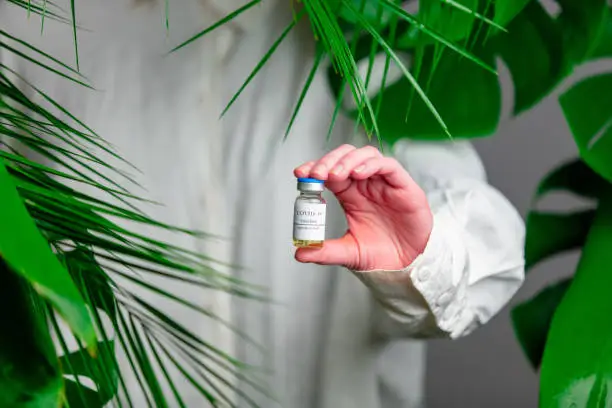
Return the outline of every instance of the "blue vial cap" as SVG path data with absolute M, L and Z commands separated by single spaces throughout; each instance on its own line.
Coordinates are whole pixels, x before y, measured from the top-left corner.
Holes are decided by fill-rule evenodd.
M 298 178 L 298 182 L 303 183 L 317 183 L 322 184 L 326 181 L 313 178 Z

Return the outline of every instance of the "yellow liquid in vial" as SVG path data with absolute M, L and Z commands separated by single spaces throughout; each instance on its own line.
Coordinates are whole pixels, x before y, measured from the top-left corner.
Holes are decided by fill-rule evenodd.
M 298 240 L 294 239 L 293 242 L 295 247 L 300 248 L 321 248 L 325 245 L 323 240 Z

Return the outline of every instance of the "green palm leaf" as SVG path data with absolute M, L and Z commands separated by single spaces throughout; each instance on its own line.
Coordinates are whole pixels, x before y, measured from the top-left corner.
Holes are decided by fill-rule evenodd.
M 5 226 L 20 223 L 29 227 L 13 227 L 0 232 L 0 250 L 10 266 L 11 273 L 17 272 L 43 296 L 39 302 L 49 302 L 51 309 L 44 307 L 34 310 L 34 315 L 48 316 L 62 359 L 61 369 L 64 377 L 61 394 L 70 406 L 101 406 L 111 399 L 119 405 L 133 406 L 135 392 L 140 393 L 155 406 L 171 405 L 178 392 L 168 376 L 158 374 L 170 369 L 182 373 L 185 380 L 194 379 L 196 387 L 215 400 L 230 400 L 217 383 L 231 384 L 231 378 L 242 377 L 258 386 L 250 377 L 252 370 L 179 324 L 157 306 L 153 299 L 162 299 L 206 318 L 228 325 L 208 310 L 184 300 L 180 295 L 167 289 L 166 281 L 228 292 L 237 296 L 262 300 L 258 289 L 217 270 L 219 266 L 227 266 L 213 258 L 143 235 L 122 225 L 135 222 L 155 228 L 190 235 L 198 239 L 212 239 L 211 235 L 161 223 L 136 210 L 141 199 L 129 193 L 123 184 L 132 182 L 129 176 L 117 170 L 114 161 L 119 163 L 124 160 L 96 134 L 33 84 L 25 83 L 46 102 L 44 106 L 33 101 L 11 81 L 16 73 L 8 66 L 0 65 L 0 82 L 1 188 L 5 199 L 11 198 L 11 207 L 4 205 Z M 60 61 L 5 32 L 0 32 L 0 44 L 5 50 L 74 82 L 90 86 L 76 71 Z M 120 370 L 114 356 L 120 350 L 128 358 L 128 369 Z M 15 230 L 38 239 L 37 244 L 15 241 Z M 31 152 L 41 155 L 55 165 L 50 168 L 29 158 Z M 79 336 L 76 340 L 55 317 L 58 312 Z M 125 375 L 135 375 L 141 390 L 128 389 Z M 97 198 L 80 191 L 78 185 L 88 185 L 101 193 Z M 78 378 L 88 377 L 94 386 L 82 384 Z M 86 339 L 92 351 L 88 353 L 80 339 Z M 80 321 L 73 317 L 75 310 L 82 310 Z M 63 279 L 57 284 L 49 283 L 48 278 Z M 88 333 L 95 333 L 99 339 L 97 344 Z M 76 350 L 68 346 L 76 342 L 81 347 Z M 113 160 L 100 160 L 101 153 Z M 127 279 L 132 283 L 128 288 L 122 284 Z M 247 395 L 242 395 L 243 400 L 252 401 Z

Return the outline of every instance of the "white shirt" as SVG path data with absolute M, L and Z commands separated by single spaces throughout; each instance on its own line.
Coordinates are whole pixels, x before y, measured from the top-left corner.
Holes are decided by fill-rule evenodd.
M 513 206 L 489 184 L 477 154 L 468 142 L 420 143 L 402 140 L 390 150 L 426 192 L 435 217 L 432 235 L 424 253 L 404 271 L 354 271 L 296 263 L 291 244 L 292 207 L 297 191 L 291 169 L 306 161 L 316 159 L 334 146 L 346 142 L 363 143 L 363 139 L 352 137 L 354 124 L 346 118 L 340 118 L 330 146 L 324 142 L 334 104 L 323 71 L 317 75 L 287 142 L 280 143 L 313 57 L 306 25 L 293 32 L 221 121 L 217 119 L 224 106 L 289 21 L 288 1 L 264 2 L 239 19 L 174 54 L 163 56 L 168 50 L 245 2 L 237 0 L 170 0 L 170 33 L 166 38 L 163 1 L 108 0 L 75 3 L 80 24 L 92 31 L 79 33 L 81 69 L 99 91 L 91 91 L 72 84 L 3 52 L 0 56 L 117 147 L 120 153 L 144 172 L 137 177 L 149 192 L 134 191 L 166 205 L 143 208 L 153 217 L 188 228 L 204 230 L 233 238 L 229 241 L 198 241 L 191 237 L 155 232 L 157 237 L 246 267 L 228 272 L 265 288 L 276 303 L 260 303 L 232 298 L 225 294 L 165 283 L 166 287 L 224 317 L 266 348 L 263 352 L 214 322 L 195 316 L 173 303 L 154 298 L 158 305 L 206 339 L 243 360 L 273 370 L 267 381 L 284 408 L 415 408 L 423 405 L 424 344 L 414 338 L 463 336 L 490 320 L 507 302 L 523 282 L 523 222 Z M 66 62 L 74 59 L 71 27 L 47 20 L 43 37 L 37 19 L 26 20 L 25 12 L 0 2 L 0 24 L 9 32 L 35 44 Z M 330 199 L 328 235 L 339 236 L 345 226 L 339 207 Z M 204 407 L 204 399 L 185 383 L 180 384 L 188 407 Z M 251 393 L 263 408 L 278 406 L 256 393 Z M 128 385 L 137 395 L 138 385 L 132 377 Z M 242 390 L 253 392 L 246 384 L 237 381 Z M 69 10 L 67 0 L 58 3 Z

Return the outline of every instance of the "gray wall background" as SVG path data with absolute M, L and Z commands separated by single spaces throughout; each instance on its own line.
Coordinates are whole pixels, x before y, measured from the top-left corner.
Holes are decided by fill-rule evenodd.
M 509 306 L 488 324 L 468 337 L 454 341 L 434 341 L 430 343 L 428 358 L 427 387 L 427 408 L 479 408 L 483 407 L 508 408 L 526 408 L 537 407 L 538 387 L 538 375 L 531 369 L 514 336 L 509 315 L 512 306 L 532 296 L 549 283 L 574 272 L 579 254 L 566 254 L 539 265 L 530 272 L 525 284 Z M 487 169 L 490 183 L 502 191 L 525 217 L 529 209 L 531 198 L 539 180 L 547 173 L 563 161 L 576 157 L 577 150 L 557 100 L 559 94 L 581 78 L 597 72 L 612 71 L 612 62 L 605 60 L 582 67 L 573 76 L 558 87 L 555 92 L 536 107 L 515 118 L 510 118 L 513 91 L 509 75 L 504 67 L 500 66 L 504 99 L 504 111 L 498 134 L 490 138 L 479 140 L 475 144 Z M 568 196 L 557 195 L 544 202 L 545 208 L 561 210 L 584 204 Z

